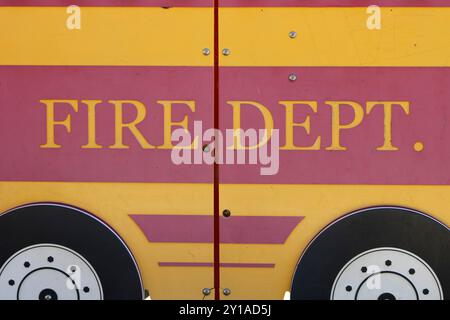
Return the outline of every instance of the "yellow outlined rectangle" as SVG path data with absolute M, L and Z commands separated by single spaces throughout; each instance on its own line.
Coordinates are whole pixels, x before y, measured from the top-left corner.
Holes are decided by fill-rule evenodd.
M 1 7 L 0 12 L 0 65 L 105 65 L 186 66 L 213 66 L 213 8 L 168 8 L 96 7 L 81 7 L 80 29 L 67 29 L 66 22 L 69 16 L 65 7 Z M 211 54 L 205 56 L 201 51 L 209 47 Z
M 365 7 L 355 7 L 353 8 L 221 8 L 220 13 L 220 40 L 221 48 L 225 47 L 231 50 L 231 55 L 221 57 L 221 66 L 430 66 L 443 67 L 450 66 L 450 8 L 413 8 L 399 7 L 393 8 L 381 7 L 381 29 L 369 30 L 367 26 L 368 15 Z M 289 37 L 290 31 L 295 31 L 298 35 L 294 38 Z

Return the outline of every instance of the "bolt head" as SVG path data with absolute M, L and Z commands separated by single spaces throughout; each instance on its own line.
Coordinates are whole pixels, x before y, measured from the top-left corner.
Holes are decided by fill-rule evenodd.
M 230 55 L 231 51 L 229 50 L 231 49 L 225 48 L 222 50 L 222 54 L 225 56 L 226 56 Z
M 231 215 L 231 211 L 227 209 L 224 209 L 222 213 L 224 217 L 230 217 Z
M 293 39 L 294 38 L 296 38 L 297 34 L 298 33 L 294 31 L 290 31 L 292 32 L 289 32 L 289 37 Z
M 208 153 L 210 150 L 210 146 L 209 145 L 205 145 L 204 147 L 203 145 L 203 152 Z
M 297 79 L 297 78 L 296 74 L 290 74 L 288 78 L 290 81 L 296 81 Z
M 202 291 L 203 295 L 207 296 L 210 295 L 211 291 L 211 289 L 209 288 L 203 288 Z
M 223 294 L 227 296 L 231 294 L 231 290 L 227 288 L 224 288 L 223 290 Z
M 204 48 L 202 51 L 203 55 L 208 56 L 210 53 L 210 49 L 208 48 Z

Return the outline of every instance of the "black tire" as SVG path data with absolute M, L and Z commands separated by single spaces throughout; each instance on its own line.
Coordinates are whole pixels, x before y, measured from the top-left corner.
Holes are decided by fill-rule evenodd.
M 379 207 L 365 209 L 348 215 L 336 221 L 321 231 L 305 250 L 298 264 L 293 278 L 291 296 L 292 300 L 329 300 L 334 281 L 340 270 L 354 257 L 361 253 L 371 249 L 383 247 L 392 247 L 406 250 L 422 258 L 433 270 L 441 283 L 444 299 L 450 299 L 450 233 L 448 227 L 426 215 L 414 210 L 396 207 Z
M 109 300 L 134 299 L 143 299 L 143 291 L 140 274 L 136 263 L 131 253 L 117 234 L 103 222 L 89 214 L 78 209 L 56 204 L 33 204 L 10 210 L 0 216 L 0 266 L 4 264 L 13 254 L 26 247 L 43 243 L 55 244 L 69 248 L 82 255 L 91 265 L 95 270 L 102 284 L 103 298 Z

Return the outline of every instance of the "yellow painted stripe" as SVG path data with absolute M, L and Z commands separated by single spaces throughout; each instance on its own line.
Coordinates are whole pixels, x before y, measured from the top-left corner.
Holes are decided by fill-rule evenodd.
M 242 299 L 250 297 L 254 299 L 281 299 L 285 291 L 290 289 L 291 280 L 298 260 L 302 252 L 318 232 L 334 220 L 350 212 L 367 207 L 373 206 L 392 205 L 412 208 L 428 214 L 448 225 L 450 224 L 450 214 L 448 208 L 448 199 L 450 199 L 450 186 L 345 185 L 241 185 L 221 184 L 220 189 L 220 203 L 226 208 L 230 209 L 233 216 L 246 215 L 281 216 L 305 216 L 304 220 L 297 226 L 283 245 L 247 245 L 221 244 L 221 261 L 241 261 L 259 263 L 275 262 L 275 268 L 270 269 L 247 270 L 239 268 L 225 268 L 221 270 L 221 283 L 225 286 L 235 289 L 231 297 L 222 297 L 226 299 Z
M 69 30 L 66 26 L 67 15 L 65 7 L 1 7 L 0 12 L 0 65 L 128 65 L 167 66 L 213 66 L 213 10 L 209 8 L 150 8 L 110 7 L 106 8 L 92 7 L 81 8 L 81 30 Z M 211 53 L 208 57 L 202 54 L 202 48 L 211 48 Z
M 381 12 L 381 30 L 368 30 L 366 8 L 222 8 L 220 12 L 220 38 L 221 48 L 229 48 L 232 53 L 228 56 L 221 56 L 221 65 L 226 66 L 450 66 L 450 8 L 394 8 L 382 7 Z M 295 31 L 299 34 L 292 40 L 288 35 L 290 31 Z

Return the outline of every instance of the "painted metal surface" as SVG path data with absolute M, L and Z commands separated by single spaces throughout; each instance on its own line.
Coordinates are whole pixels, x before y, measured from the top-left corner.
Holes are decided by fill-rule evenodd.
M 449 57 L 450 51 L 448 22 L 450 18 L 450 8 L 385 7 L 380 4 L 381 28 L 374 30 L 367 28 L 368 13 L 367 7 L 317 8 L 312 7 L 300 8 L 271 7 L 265 8 L 220 8 L 220 45 L 231 49 L 232 53 L 228 56 L 221 56 L 220 66 L 240 66 L 249 67 L 264 66 L 273 67 L 280 66 L 299 67 L 303 66 L 324 67 L 339 66 L 350 67 L 371 66 L 404 67 L 425 66 L 448 67 L 450 63 Z M 291 31 L 297 31 L 297 36 L 294 40 L 288 36 Z
M 65 0 L 0 0 L 0 6 L 55 6 L 66 7 L 72 5 L 76 5 L 86 7 L 160 7 L 164 8 L 179 7 L 209 7 L 213 6 L 213 0 L 93 0 L 79 0 L 77 1 Z
M 1 25 L 0 37 L 5 49 L 0 56 L 0 106 L 2 114 L 1 143 L 12 157 L 1 160 L 1 212 L 23 204 L 48 201 L 69 204 L 92 212 L 116 230 L 132 250 L 142 271 L 144 285 L 155 299 L 203 299 L 202 288 L 214 286 L 212 268 L 187 268 L 182 272 L 157 265 L 161 261 L 181 261 L 213 262 L 212 243 L 150 243 L 129 215 L 136 212 L 167 214 L 185 213 L 199 215 L 212 215 L 212 172 L 209 167 L 195 168 L 189 173 L 172 164 L 169 149 L 143 149 L 140 141 L 126 128 L 121 145 L 115 143 L 115 132 L 117 108 L 111 100 L 133 101 L 124 104 L 121 114 L 123 124 L 131 121 L 140 113 L 145 113 L 145 120 L 138 126 L 148 143 L 164 145 L 164 121 L 169 119 L 167 108 L 157 102 L 164 100 L 182 100 L 195 101 L 195 113 L 191 105 L 179 104 L 172 106 L 173 122 L 181 122 L 185 116 L 189 117 L 189 127 L 193 118 L 200 117 L 208 126 L 212 120 L 212 55 L 203 55 L 202 50 L 213 46 L 213 13 L 211 8 L 134 8 L 111 7 L 106 9 L 97 7 L 82 8 L 82 26 L 80 30 L 66 29 L 66 7 L 0 7 Z M 55 121 L 70 118 L 70 133 L 65 125 L 57 125 L 54 144 L 48 144 L 46 127 L 48 102 L 38 101 L 51 99 L 73 100 L 67 103 L 55 103 Z M 88 106 L 81 101 L 102 100 L 96 107 L 95 121 L 89 123 Z M 98 140 L 91 144 L 86 140 L 94 125 Z M 16 118 L 16 128 L 11 128 L 12 117 Z M 80 150 L 87 157 L 82 161 Z M 104 148 L 98 148 L 99 143 L 105 143 Z M 96 151 L 103 150 L 108 151 L 102 155 Z M 108 147 L 116 144 L 117 150 Z M 86 144 L 93 148 L 82 148 Z M 0 5 L 9 5 L 3 1 Z
M 238 216 L 229 218 L 222 217 L 220 224 L 220 242 L 234 244 L 283 244 L 287 239 L 292 231 L 301 221 L 304 217 L 260 216 Z M 213 231 L 210 227 L 212 222 L 212 217 L 201 215 L 196 216 L 190 215 L 141 215 L 131 216 L 145 234 L 149 242 L 209 243 L 213 241 Z
M 0 71 L 1 86 L 0 104 L 5 107 L 0 121 L 2 144 L 7 150 L 0 164 L 0 176 L 2 180 L 41 181 L 143 182 L 192 182 L 203 183 L 212 182 L 212 171 L 209 165 L 178 166 L 171 161 L 171 132 L 181 126 L 170 123 L 181 122 L 186 116 L 189 130 L 193 130 L 193 121 L 202 120 L 205 127 L 212 125 L 212 74 L 210 68 L 188 67 L 119 67 L 101 66 L 97 67 L 29 66 L 1 66 Z M 144 118 L 135 126 L 140 133 L 134 134 L 127 129 L 123 130 L 122 145 L 116 145 L 116 105 L 120 100 L 122 107 L 122 117 L 125 123 L 135 120 L 139 107 Z M 64 125 L 56 125 L 49 129 L 54 132 L 54 143 L 49 144 L 47 126 L 50 106 L 54 104 L 54 121 L 62 121 L 70 116 L 70 134 Z M 95 143 L 89 144 L 89 123 L 88 106 L 91 102 L 95 107 Z M 163 101 L 171 101 L 176 101 L 170 106 Z
M 295 127 L 295 145 L 310 146 L 320 134 L 320 150 L 280 150 L 280 172 L 273 176 L 260 176 L 258 167 L 250 165 L 220 165 L 220 210 L 231 209 L 231 218 L 221 218 L 221 286 L 232 289 L 228 299 L 279 299 L 288 290 L 297 259 L 307 244 L 321 228 L 345 213 L 364 207 L 386 204 L 416 208 L 448 224 L 447 204 L 450 174 L 445 163 L 449 155 L 446 120 L 448 95 L 450 45 L 448 41 L 449 2 L 440 0 L 378 1 L 384 18 L 382 30 L 369 31 L 366 27 L 368 1 L 305 0 L 259 1 L 221 0 L 219 49 L 229 48 L 229 55 L 220 55 L 220 106 L 221 128 L 232 128 L 232 113 L 228 101 L 254 101 L 266 106 L 281 134 L 281 143 L 286 143 L 286 108 L 279 101 L 317 101 L 317 112 L 299 107 L 294 116 L 299 123 L 310 117 L 311 133 Z M 208 165 L 174 165 L 170 158 L 170 148 L 164 148 L 164 127 L 170 126 L 161 101 L 195 101 L 195 112 L 186 103 L 172 106 L 173 121 L 181 122 L 186 115 L 190 130 L 194 120 L 202 120 L 205 128 L 213 125 L 213 86 L 214 46 L 212 1 L 89 1 L 78 1 L 85 19 L 81 31 L 68 31 L 65 26 L 67 1 L 0 1 L 0 42 L 4 44 L 0 57 L 0 139 L 3 150 L 0 165 L 0 212 L 26 203 L 47 201 L 65 203 L 83 208 L 97 215 L 118 231 L 134 253 L 142 271 L 145 285 L 154 299 L 203 299 L 202 288 L 212 288 L 214 260 L 212 247 L 213 213 L 213 168 Z M 332 109 L 325 101 L 352 101 L 363 108 L 363 120 L 354 128 L 341 131 L 341 142 L 348 150 L 326 150 L 332 143 Z M 135 101 L 123 107 L 124 120 L 132 121 L 138 109 L 145 110 L 145 118 L 137 127 L 151 147 L 143 148 L 136 135 L 126 131 L 122 141 L 130 148 L 114 149 L 117 110 L 113 101 Z M 409 114 L 397 106 L 392 113 L 392 142 L 399 150 L 384 151 L 376 150 L 384 141 L 386 115 L 377 108 L 367 113 L 367 101 L 400 101 L 409 103 Z M 58 103 L 55 115 L 60 122 L 70 115 L 71 133 L 60 125 L 55 128 L 55 142 L 62 148 L 46 148 L 48 100 L 73 100 L 78 107 L 78 112 L 68 103 Z M 89 142 L 88 101 L 100 100 L 96 112 L 96 143 L 103 148 L 81 148 Z M 244 111 L 242 121 L 245 127 L 262 127 L 261 114 Z M 344 107 L 341 120 L 346 123 L 355 118 L 350 109 Z M 288 81 L 289 74 L 296 74 L 295 81 Z M 292 30 L 298 32 L 295 38 L 288 37 Z
M 270 67 L 262 68 L 228 67 L 221 70 L 222 90 L 222 102 L 221 107 L 222 123 L 221 128 L 231 128 L 233 124 L 233 113 L 230 101 L 250 101 L 242 104 L 241 123 L 243 129 L 255 128 L 259 129 L 265 126 L 262 114 L 252 103 L 256 102 L 266 107 L 269 115 L 273 120 L 273 127 L 280 132 L 279 172 L 274 175 L 260 175 L 260 165 L 221 165 L 222 183 L 360 184 L 432 184 L 445 185 L 450 183 L 450 172 L 447 163 L 441 160 L 450 157 L 450 144 L 445 140 L 450 136 L 445 115 L 449 105 L 450 95 L 447 89 L 450 84 L 450 68 L 404 67 L 400 68 L 388 67 L 373 68 L 361 67 Z M 348 124 L 355 120 L 355 111 L 361 112 L 361 122 L 353 128 L 339 132 L 340 148 L 334 147 L 337 138 L 333 131 L 332 117 L 337 117 L 333 104 L 339 104 L 340 124 Z M 384 148 L 387 129 L 391 131 L 392 148 Z M 295 82 L 290 82 L 287 78 L 291 71 L 299 75 Z M 388 112 L 384 109 L 388 101 L 393 103 Z M 309 121 L 307 128 L 297 125 Z M 287 113 L 290 105 L 293 113 Z M 370 111 L 368 106 L 376 104 Z M 408 113 L 402 106 L 408 106 Z M 354 110 L 351 103 L 356 103 Z
M 274 268 L 276 264 L 270 263 L 219 263 L 220 268 Z M 158 265 L 164 267 L 214 267 L 214 263 L 212 262 L 159 262 Z
M 209 7 L 213 6 L 213 0 L 98 0 L 94 1 L 86 0 L 71 1 L 65 0 L 0 0 L 0 6 L 67 6 L 75 4 L 81 6 L 90 6 L 105 7 L 116 6 L 139 7 Z M 218 4 L 222 7 L 366 7 L 374 4 L 373 0 L 221 0 Z M 377 0 L 375 4 L 381 6 L 400 7 L 445 7 L 450 6 L 446 0 Z
M 362 1 L 228 1 L 221 10 L 221 47 L 229 48 L 232 54 L 220 58 L 221 92 L 221 129 L 233 126 L 232 105 L 241 100 L 241 125 L 246 129 L 267 127 L 263 113 L 280 132 L 279 171 L 274 175 L 260 175 L 260 165 L 221 165 L 220 210 L 229 209 L 234 216 L 244 215 L 271 216 L 301 215 L 305 217 L 282 246 L 256 246 L 243 248 L 221 243 L 221 261 L 238 258 L 263 262 L 261 257 L 275 257 L 275 268 L 250 271 L 245 269 L 221 268 L 221 286 L 231 289 L 231 296 L 220 295 L 222 299 L 259 298 L 281 298 L 285 290 L 289 290 L 291 277 L 285 278 L 283 272 L 291 275 L 304 248 L 322 228 L 344 214 L 362 208 L 380 205 L 397 205 L 419 209 L 448 224 L 445 203 L 449 195 L 446 160 L 449 155 L 446 140 L 449 68 L 448 37 L 444 35 L 448 29 L 448 8 L 431 6 L 448 6 L 446 2 L 419 1 L 415 2 L 389 1 L 381 2 L 382 25 L 380 30 L 368 30 L 366 4 Z M 333 128 L 333 109 L 335 126 L 337 108 L 341 125 L 351 124 L 359 114 L 362 120 L 352 129 L 336 132 Z M 374 108 L 369 106 L 384 101 L 396 101 L 408 107 L 395 106 L 388 118 L 380 106 Z M 353 104 L 340 107 L 332 106 L 343 102 Z M 393 147 L 382 148 L 389 139 Z M 289 37 L 292 31 L 297 33 L 296 38 Z M 337 148 L 336 137 L 342 142 Z M 244 9 L 231 6 L 250 6 Z M 387 135 L 386 127 L 392 129 Z
M 203 299 L 202 288 L 207 287 L 212 287 L 213 279 L 212 268 L 187 268 L 182 272 L 177 268 L 166 267 L 162 268 L 157 263 L 161 261 L 170 261 L 181 262 L 185 261 L 208 262 L 213 261 L 211 243 L 150 243 L 138 226 L 128 215 L 135 212 L 156 213 L 167 215 L 178 213 L 202 215 L 210 215 L 212 210 L 212 184 L 144 183 L 49 182 L 2 182 L 0 184 L 0 199 L 2 211 L 24 204 L 42 202 L 53 202 L 67 204 L 88 209 L 115 230 L 129 247 L 135 257 L 142 274 L 143 282 L 145 287 L 154 299 L 182 299 L 188 297 L 195 299 Z
M 82 22 L 81 29 L 69 30 L 66 25 L 67 14 L 66 7 L 1 7 L 0 12 L 0 39 L 4 49 L 0 58 L 0 65 L 48 65 L 71 66 L 77 65 L 110 66 L 213 66 L 212 56 L 206 56 L 201 53 L 204 47 L 213 47 L 213 33 L 211 29 L 213 13 L 211 8 L 176 8 L 168 10 L 160 8 L 113 7 L 109 8 L 93 7 L 82 8 Z
M 449 5 L 445 0 L 375 0 L 377 1 L 369 0 L 222 0 L 220 4 L 221 6 L 240 7 L 367 7 L 372 5 L 376 5 L 386 7 L 445 7 Z

